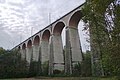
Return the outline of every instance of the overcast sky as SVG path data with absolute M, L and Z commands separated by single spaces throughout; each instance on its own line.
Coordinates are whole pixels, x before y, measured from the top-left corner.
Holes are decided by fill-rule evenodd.
M 52 22 L 61 17 L 75 8 L 85 2 L 85 0 L 0 0 L 0 47 L 2 47 L 6 49 L 10 49 L 17 45 L 22 41 L 23 41 L 29 37 L 31 36 L 31 28 L 32 30 L 32 34 L 36 33 L 37 32 L 45 27 L 50 23 L 49 20 L 49 12 L 51 15 L 51 22 Z M 81 44 L 83 45 L 84 49 L 86 48 L 86 44 L 85 42 Z M 82 41 L 84 41 L 84 37 L 82 37 Z M 83 23 L 80 24 L 83 25 Z M 82 33 L 81 35 L 83 35 Z M 82 28 L 81 29 L 82 31 Z

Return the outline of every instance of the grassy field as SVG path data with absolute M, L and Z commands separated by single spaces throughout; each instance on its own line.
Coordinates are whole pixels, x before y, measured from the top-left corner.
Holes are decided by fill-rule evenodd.
M 120 79 L 115 78 L 117 77 L 104 78 L 97 78 L 93 77 L 95 78 L 91 77 L 40 77 L 36 78 L 25 78 L 11 79 L 1 79 L 4 80 L 120 80 Z

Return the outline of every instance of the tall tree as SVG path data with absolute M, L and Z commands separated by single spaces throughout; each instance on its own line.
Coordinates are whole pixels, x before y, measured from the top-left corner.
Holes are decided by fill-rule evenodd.
M 106 64 L 110 64 L 110 62 L 117 62 L 116 64 L 109 65 L 109 67 L 113 69 L 113 66 L 114 65 L 114 67 L 117 67 L 117 70 L 120 69 L 120 65 L 118 65 L 119 59 L 120 61 L 119 56 L 115 57 L 117 56 L 115 55 L 119 55 L 120 44 L 120 5 L 118 4 L 118 0 L 87 0 L 85 4 L 83 10 L 82 8 L 83 14 L 83 20 L 88 28 L 89 28 L 90 34 L 90 39 L 92 55 L 92 71 L 94 76 L 100 76 L 105 74 L 105 69 Z M 113 70 L 116 71 L 116 68 Z M 111 71 L 110 73 L 112 73 Z

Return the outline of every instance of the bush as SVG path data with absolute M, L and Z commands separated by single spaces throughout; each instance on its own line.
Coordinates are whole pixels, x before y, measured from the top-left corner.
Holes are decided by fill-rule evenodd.
M 71 75 L 76 76 L 80 76 L 81 72 L 81 66 L 80 62 L 77 62 L 73 64 L 73 72 L 72 70 L 73 74 Z
M 61 71 L 56 69 L 53 71 L 53 74 L 61 74 Z
M 47 76 L 48 76 L 49 62 L 47 61 L 43 63 L 42 66 L 42 74 L 40 75 Z
M 25 60 L 21 60 L 21 57 L 18 51 L 5 51 L 4 54 L 0 55 L 0 78 L 12 78 L 23 77 L 27 77 L 28 71 L 28 69 L 27 64 L 28 64 Z
M 91 63 L 91 57 L 90 52 L 87 51 L 85 55 L 84 53 L 84 59 L 81 64 L 81 75 L 86 77 L 87 76 L 92 76 Z

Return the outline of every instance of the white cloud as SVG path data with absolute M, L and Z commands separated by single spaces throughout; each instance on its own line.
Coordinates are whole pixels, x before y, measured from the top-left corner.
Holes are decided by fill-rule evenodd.
M 14 3 L 18 4 L 23 3 L 24 0 L 6 0 L 7 3 Z

